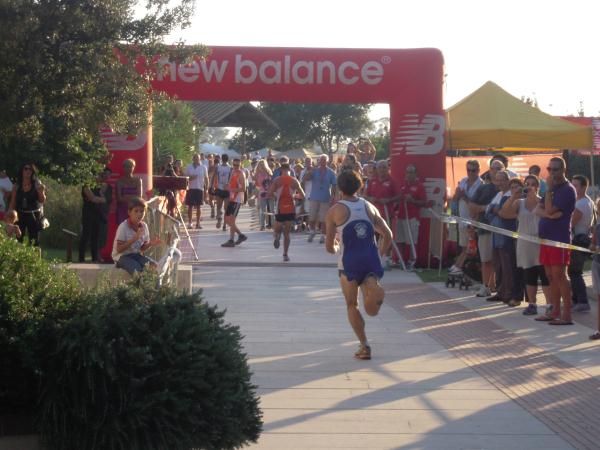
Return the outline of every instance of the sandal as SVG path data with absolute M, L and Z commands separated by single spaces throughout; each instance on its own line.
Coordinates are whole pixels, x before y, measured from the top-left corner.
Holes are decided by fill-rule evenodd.
M 550 322 L 556 319 L 544 314 L 533 319 L 536 321 L 545 322 Z
M 554 319 L 548 322 L 549 325 L 571 325 L 575 324 L 571 321 L 569 321 L 559 318 L 555 319 Z
M 589 336 L 589 339 L 592 340 L 600 340 L 600 331 L 597 331 L 597 332 Z

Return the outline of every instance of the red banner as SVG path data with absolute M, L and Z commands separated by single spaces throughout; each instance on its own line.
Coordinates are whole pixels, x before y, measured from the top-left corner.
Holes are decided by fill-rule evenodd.
M 395 49 L 355 49 L 212 47 L 209 57 L 183 65 L 158 56 L 155 60 L 158 67 L 153 87 L 181 100 L 298 102 L 331 103 L 386 103 L 390 105 L 392 175 L 402 181 L 404 177 L 404 168 L 408 163 L 416 166 L 428 192 L 429 200 L 438 205 L 443 205 L 445 190 L 445 159 L 442 151 L 445 127 L 442 103 L 443 69 L 443 57 L 438 49 L 399 50 Z M 419 242 L 420 261 L 425 261 L 428 250 L 429 225 L 425 220 Z

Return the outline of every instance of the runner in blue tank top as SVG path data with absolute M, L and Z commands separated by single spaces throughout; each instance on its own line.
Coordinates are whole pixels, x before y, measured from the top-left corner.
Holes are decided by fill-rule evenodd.
M 363 292 L 365 312 L 371 316 L 377 315 L 383 302 L 384 291 L 377 281 L 384 275 L 380 257 L 386 254 L 392 239 L 392 233 L 376 208 L 369 202 L 355 195 L 363 185 L 359 174 L 352 171 L 344 171 L 338 177 L 337 184 L 343 198 L 329 209 L 326 218 L 326 248 L 329 253 L 340 253 L 338 265 L 341 287 L 347 306 L 348 319 L 360 342 L 359 350 L 354 354 L 357 359 L 371 359 L 371 350 L 366 337 L 364 320 L 359 310 L 358 299 L 359 285 Z M 375 230 L 381 237 L 378 249 L 375 239 Z

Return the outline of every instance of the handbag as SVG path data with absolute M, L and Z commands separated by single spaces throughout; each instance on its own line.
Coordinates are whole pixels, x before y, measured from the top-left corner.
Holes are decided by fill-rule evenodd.
M 49 220 L 45 217 L 43 212 L 40 212 L 39 215 L 36 215 L 36 221 L 37 227 L 39 231 L 42 231 L 48 228 L 49 228 L 50 224 Z

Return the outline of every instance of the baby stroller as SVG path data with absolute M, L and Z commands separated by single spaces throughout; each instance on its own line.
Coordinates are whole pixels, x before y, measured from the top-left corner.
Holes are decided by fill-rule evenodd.
M 467 290 L 475 284 L 481 283 L 482 280 L 481 265 L 477 244 L 475 238 L 469 240 L 467 251 L 467 257 L 464 262 L 461 274 L 448 274 L 445 284 L 446 287 L 456 287 L 457 283 L 460 291 L 461 289 Z

